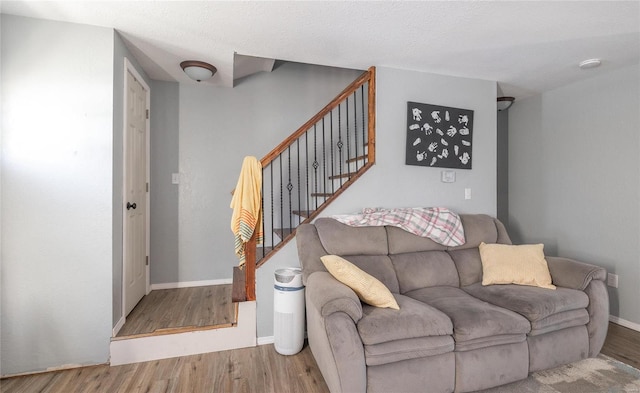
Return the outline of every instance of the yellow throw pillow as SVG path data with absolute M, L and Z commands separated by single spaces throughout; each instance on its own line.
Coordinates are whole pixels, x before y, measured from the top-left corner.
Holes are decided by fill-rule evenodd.
M 337 280 L 350 287 L 358 296 L 362 301 L 370 305 L 383 308 L 390 308 L 398 310 L 399 306 L 389 289 L 379 280 L 360 269 L 350 262 L 336 255 L 326 255 L 321 257 L 322 262 L 331 275 L 333 275 Z
M 483 270 L 483 276 L 482 285 L 501 284 L 513 284 L 534 286 L 551 289 L 557 288 L 552 284 L 552 280 L 543 251 L 544 244 L 524 245 L 486 244 L 482 242 L 479 247 Z

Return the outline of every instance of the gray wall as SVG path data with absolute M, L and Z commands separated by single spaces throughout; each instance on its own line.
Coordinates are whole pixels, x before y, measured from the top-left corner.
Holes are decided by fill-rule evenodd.
M 475 80 L 378 67 L 377 72 L 377 163 L 350 188 L 325 210 L 322 215 L 342 214 L 359 211 L 364 207 L 391 207 L 446 206 L 460 213 L 479 213 L 496 215 L 496 83 L 492 81 Z M 407 101 L 413 101 L 474 110 L 473 147 L 473 170 L 456 170 L 456 183 L 440 183 L 441 168 L 405 166 L 406 115 Z M 295 242 L 291 242 L 257 271 L 258 337 L 273 336 L 273 273 L 279 267 L 299 265 Z M 472 200 L 464 200 L 464 188 L 472 188 Z
M 112 226 L 113 30 L 102 28 L 2 15 L 1 68 L 3 113 L 2 118 L 2 212 L 1 350 L 0 361 L 2 375 L 42 370 L 66 364 L 92 364 L 108 362 L 111 331 Z
M 611 314 L 636 324 L 640 323 L 640 310 L 638 306 L 640 271 L 640 132 L 640 67 L 635 65 L 607 73 L 605 69 L 593 70 L 595 77 L 520 101 L 516 101 L 509 114 L 509 219 L 514 242 L 545 242 L 545 254 L 571 257 L 601 266 L 619 275 L 619 289 L 610 289 L 611 301 Z
M 270 73 L 257 74 L 244 79 L 232 89 L 193 84 L 181 84 L 179 98 L 179 155 L 181 183 L 179 189 L 179 264 L 167 267 L 171 270 L 153 275 L 171 282 L 229 279 L 232 274 L 232 267 L 238 263 L 233 248 L 234 240 L 230 228 L 231 210 L 229 206 L 231 198 L 230 191 L 235 187 L 244 156 L 252 155 L 261 158 L 322 108 L 361 73 L 361 71 L 340 69 L 291 63 L 285 63 Z
M 178 152 L 179 148 L 179 85 L 175 82 L 152 81 L 151 88 L 151 186 L 150 215 L 151 224 L 150 241 L 150 283 L 177 282 L 179 263 L 179 226 L 178 222 L 179 186 L 171 183 L 171 175 L 178 172 L 179 164 Z
M 112 323 L 114 327 L 121 317 L 122 319 L 122 284 L 123 252 L 123 167 L 124 87 L 124 74 L 125 70 L 124 59 L 127 58 L 149 86 L 149 79 L 125 45 L 119 34 L 114 31 L 113 76 L 113 169 L 112 173 L 113 177 L 112 183 L 113 189 L 112 197 L 113 203 L 113 213 L 112 217 L 113 227 L 113 238 L 112 251 L 113 255 L 112 282 L 113 303 L 112 308 Z

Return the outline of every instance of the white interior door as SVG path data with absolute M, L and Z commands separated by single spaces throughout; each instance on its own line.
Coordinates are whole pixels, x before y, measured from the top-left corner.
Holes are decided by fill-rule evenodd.
M 147 92 L 140 82 L 129 72 L 127 72 L 126 91 L 125 101 L 126 105 L 124 143 L 124 229 L 123 283 L 124 289 L 124 315 L 128 315 L 146 293 L 147 277 L 146 263 L 147 259 L 147 161 Z

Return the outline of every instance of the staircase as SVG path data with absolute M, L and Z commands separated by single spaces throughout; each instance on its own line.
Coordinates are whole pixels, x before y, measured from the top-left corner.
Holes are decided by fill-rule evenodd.
M 230 326 L 203 329 L 186 327 L 132 337 L 112 338 L 110 345 L 110 362 L 112 366 L 231 349 L 256 346 L 257 342 L 255 288 L 255 269 L 264 263 L 295 236 L 296 229 L 300 224 L 309 222 L 375 163 L 375 69 L 371 67 L 353 82 L 323 109 L 262 159 L 263 175 L 262 199 L 264 244 L 257 248 L 254 237 L 246 246 L 246 262 L 243 270 L 234 267 L 233 278 L 232 300 L 236 303 L 236 319 Z
M 311 222 L 325 208 L 375 163 L 375 68 L 371 67 L 348 86 L 325 107 L 269 153 L 261 161 L 263 170 L 262 201 L 264 241 L 262 245 L 255 245 L 255 239 L 251 239 L 246 246 L 246 263 L 244 270 L 234 269 L 233 292 L 233 301 L 238 302 L 255 300 L 255 271 L 295 236 L 296 227 L 304 223 Z

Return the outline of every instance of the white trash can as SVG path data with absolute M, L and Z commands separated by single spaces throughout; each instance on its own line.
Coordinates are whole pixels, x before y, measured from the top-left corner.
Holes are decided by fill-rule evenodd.
M 274 342 L 276 351 L 283 355 L 292 355 L 300 352 L 303 347 L 304 341 L 305 315 L 305 294 L 304 287 L 302 283 L 302 272 L 300 268 L 284 268 L 275 270 L 274 287 Z

